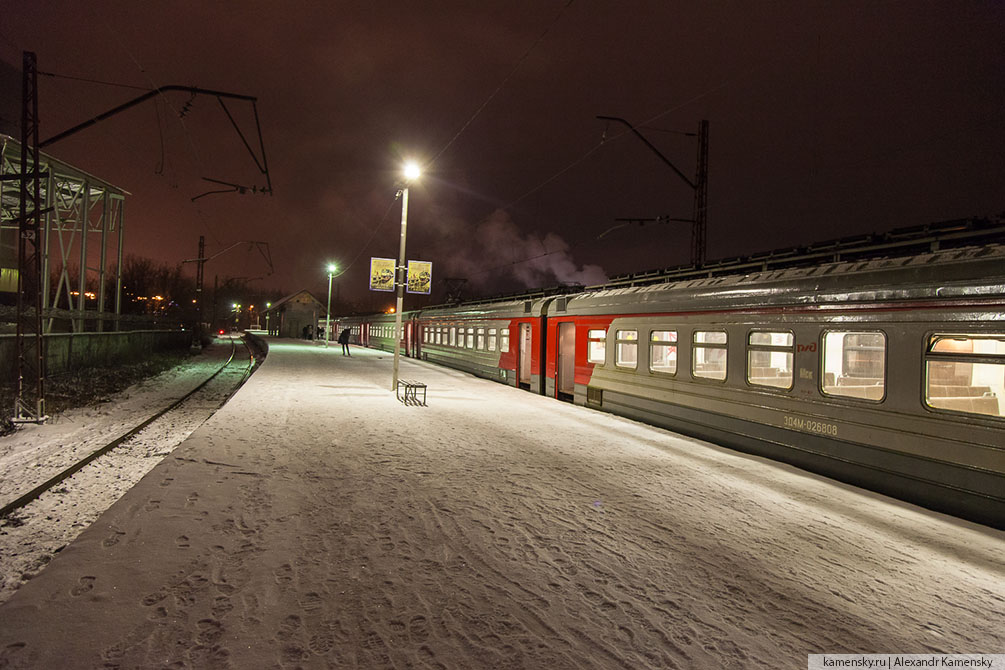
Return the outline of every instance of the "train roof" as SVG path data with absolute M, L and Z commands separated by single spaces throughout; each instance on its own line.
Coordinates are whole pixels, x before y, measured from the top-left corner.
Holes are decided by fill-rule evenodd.
M 424 318 L 435 318 L 439 316 L 447 318 L 495 318 L 540 317 L 553 298 L 539 295 L 523 295 L 518 298 L 510 298 L 502 300 L 491 300 L 427 308 L 419 310 Z
M 553 309 L 571 312 L 598 308 L 597 302 L 613 307 L 622 302 L 624 310 L 637 309 L 644 303 L 671 299 L 697 309 L 791 302 L 838 302 L 919 298 L 926 295 L 939 298 L 984 296 L 1005 297 L 1005 213 L 993 217 L 961 219 L 895 229 L 891 232 L 843 238 L 707 263 L 703 267 L 679 266 L 617 276 L 604 284 L 591 286 L 563 285 L 456 303 L 443 304 L 410 311 L 428 317 L 506 318 L 540 316 Z
M 691 265 L 677 266 L 615 276 L 603 284 L 585 287 L 589 291 L 617 286 L 635 286 L 665 283 L 672 280 L 716 276 L 800 267 L 816 267 L 822 263 L 911 256 L 945 249 L 1005 243 L 1005 213 L 985 218 L 976 217 L 931 223 L 919 226 L 897 228 L 888 232 L 847 237 L 814 243 L 808 246 L 783 248 L 744 257 L 727 258 L 709 262 L 700 267 Z
M 1005 298 L 1005 244 L 989 244 L 896 257 L 854 261 L 825 262 L 810 266 L 686 279 L 632 286 L 611 286 L 589 290 L 568 300 L 568 313 L 589 312 L 599 309 L 618 311 L 646 311 L 663 302 L 667 308 L 703 309 L 756 307 L 765 305 L 891 301 L 930 298 Z

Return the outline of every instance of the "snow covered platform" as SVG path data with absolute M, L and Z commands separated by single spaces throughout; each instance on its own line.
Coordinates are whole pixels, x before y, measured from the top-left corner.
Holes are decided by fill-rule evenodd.
M 354 347 L 352 358 L 308 342 L 272 340 L 268 360 L 234 398 L 0 608 L 0 667 L 7 668 L 632 668 L 802 668 L 810 653 L 993 653 L 1005 649 L 1005 534 L 927 511 L 766 461 L 424 363 L 402 359 L 400 375 L 429 384 L 429 406 L 402 405 L 391 389 L 391 355 Z

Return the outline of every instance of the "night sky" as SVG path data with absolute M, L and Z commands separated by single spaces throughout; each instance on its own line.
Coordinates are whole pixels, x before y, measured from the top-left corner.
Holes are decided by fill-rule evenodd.
M 126 252 L 173 264 L 196 256 L 199 235 L 206 235 L 208 256 L 241 241 L 268 242 L 274 266 L 272 273 L 258 252 L 243 244 L 207 263 L 206 277 L 244 277 L 263 289 L 311 290 L 324 299 L 327 261 L 349 268 L 338 280 L 341 296 L 373 308 L 392 303 L 387 294 L 372 297 L 365 287 L 370 256 L 397 257 L 400 209 L 394 198 L 401 162 L 411 157 L 426 165 L 427 174 L 410 189 L 408 257 L 434 262 L 434 296 L 442 290 L 444 277 L 467 277 L 469 296 L 567 282 L 595 283 L 614 275 L 689 262 L 689 224 L 612 227 L 622 217 L 691 217 L 693 191 L 637 138 L 595 116 L 625 117 L 691 179 L 695 171 L 695 133 L 702 118 L 710 121 L 708 258 L 712 259 L 950 219 L 1005 212 L 1005 2 L 981 2 L 598 2 L 594 0 L 487 0 L 483 2 L 181 2 L 0 0 L 0 57 L 4 62 L 3 117 L 19 118 L 21 53 L 28 49 L 38 56 L 39 82 L 39 111 L 42 140 L 158 86 L 178 84 L 256 96 L 274 195 L 224 193 L 190 200 L 217 187 L 202 177 L 261 188 L 266 183 L 215 99 L 172 92 L 46 148 L 46 152 L 131 192 L 126 208 Z M 250 105 L 227 101 L 246 135 L 257 145 Z

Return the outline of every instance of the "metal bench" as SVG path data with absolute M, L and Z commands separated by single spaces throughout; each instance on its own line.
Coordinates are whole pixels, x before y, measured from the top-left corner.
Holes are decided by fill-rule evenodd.
M 426 394 L 427 384 L 412 380 L 399 379 L 397 382 L 396 395 L 398 399 L 407 405 L 426 405 Z M 421 403 L 416 395 L 419 390 L 423 393 Z

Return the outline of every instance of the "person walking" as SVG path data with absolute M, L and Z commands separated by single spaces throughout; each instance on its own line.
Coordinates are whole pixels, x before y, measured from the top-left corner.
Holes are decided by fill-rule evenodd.
M 352 356 L 349 350 L 349 346 L 350 328 L 344 328 L 341 332 L 338 338 L 338 342 L 342 345 L 342 355 Z

